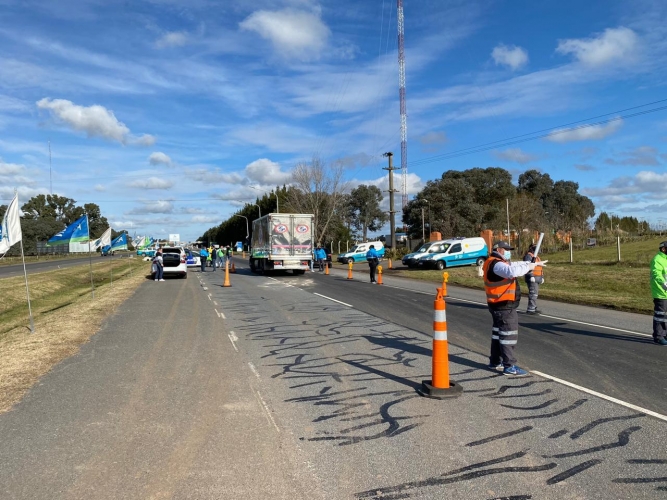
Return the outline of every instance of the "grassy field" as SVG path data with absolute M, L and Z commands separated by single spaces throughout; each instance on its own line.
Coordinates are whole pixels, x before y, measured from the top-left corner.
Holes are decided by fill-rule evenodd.
M 88 253 L 83 254 L 53 255 L 25 256 L 25 262 L 27 263 L 75 259 L 88 258 Z M 6 256 L 0 259 L 0 266 L 13 265 L 17 265 L 22 264 L 22 260 L 21 256 Z M 93 261 L 101 258 L 99 254 L 95 252 L 92 256 Z M 115 258 L 119 258 L 120 252 L 116 252 Z M 122 254 L 125 256 L 133 252 L 128 252 Z
M 0 412 L 8 410 L 37 380 L 57 363 L 78 351 L 80 345 L 88 340 L 99 328 L 104 319 L 116 309 L 140 284 L 145 282 L 149 270 L 149 264 L 138 259 L 113 260 L 113 284 L 111 284 L 111 260 L 100 259 L 92 266 L 96 297 L 92 299 L 89 266 L 81 266 L 28 275 L 30 293 L 36 332 L 30 333 L 24 276 L 2 279 L 3 299 L 0 303 Z
M 543 260 L 548 258 L 549 262 L 545 270 L 545 284 L 540 287 L 540 298 L 609 308 L 626 311 L 650 314 L 654 311 L 649 282 L 649 263 L 658 251 L 658 244 L 665 238 L 621 244 L 621 262 L 617 262 L 617 246 L 593 248 L 575 251 L 573 257 L 574 262 L 570 263 L 569 251 L 542 255 Z M 474 288 L 483 289 L 482 279 L 478 275 L 476 266 L 449 268 L 449 283 Z M 385 272 L 390 276 L 403 276 L 438 283 L 442 282 L 442 271 L 411 270 L 400 265 L 393 270 L 387 270 L 384 263 Z M 527 292 L 525 281 L 521 280 L 522 291 Z

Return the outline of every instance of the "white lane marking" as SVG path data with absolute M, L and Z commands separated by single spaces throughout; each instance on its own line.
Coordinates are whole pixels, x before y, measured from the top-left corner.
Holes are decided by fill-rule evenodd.
M 651 416 L 655 417 L 664 421 L 667 421 L 667 416 L 638 406 L 603 394 L 581 386 L 572 383 L 540 372 L 531 370 L 531 373 L 539 376 L 578 390 L 606 400 Z
M 213 301 L 214 305 L 217 306 L 218 306 L 218 305 L 217 301 Z
M 238 342 L 238 338 L 236 335 L 233 331 L 229 331 L 231 332 L 228 335 L 228 337 L 234 348 L 236 352 L 240 352 L 239 351 L 235 343 L 237 340 Z
M 224 313 L 222 312 L 220 312 L 220 315 L 222 319 L 226 319 L 226 317 Z
M 278 279 L 271 277 L 266 277 L 267 279 L 275 281 L 279 281 Z
M 220 317 L 220 313 L 216 310 L 218 309 L 214 309 L 214 311 L 215 311 L 217 316 Z
M 255 376 L 259 379 L 261 378 L 259 373 L 256 368 L 252 362 L 248 362 L 248 364 L 251 370 Z
M 539 314 L 543 317 L 589 326 L 626 333 L 647 337 L 652 337 L 652 334 L 647 334 L 623 329 L 585 322 L 543 314 Z M 447 296 L 446 300 L 455 300 L 463 302 L 486 306 L 486 303 L 464 299 L 455 297 Z M 415 293 L 427 295 L 436 295 L 430 293 L 393 286 L 387 286 L 387 288 L 393 288 L 406 291 L 411 291 Z
M 318 293 L 315 293 L 313 294 L 321 297 L 349 307 L 353 307 L 353 306 L 344 302 L 340 301 L 337 300 Z
M 256 391 L 253 387 L 253 390 L 261 405 L 264 410 L 266 416 L 269 423 L 273 425 L 277 432 L 281 432 L 275 421 L 268 406 L 257 389 Z
M 207 294 L 209 300 L 213 300 L 211 298 L 211 294 L 209 294 L 211 293 Z
M 652 334 L 648 334 L 622 329 L 611 327 L 595 324 L 583 322 L 575 320 L 540 314 L 540 316 L 579 324 L 605 329 L 627 333 L 635 335 L 643 336 L 648 337 L 652 337 Z

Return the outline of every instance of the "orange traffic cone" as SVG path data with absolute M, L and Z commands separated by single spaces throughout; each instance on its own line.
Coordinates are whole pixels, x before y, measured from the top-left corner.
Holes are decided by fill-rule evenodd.
M 390 257 L 388 260 L 388 269 L 393 269 L 392 259 Z
M 236 273 L 235 263 L 232 261 L 231 267 L 231 271 L 230 272 L 232 273 Z
M 231 287 L 231 285 L 229 277 L 229 262 L 227 261 L 225 265 L 225 277 L 223 287 Z
M 329 275 L 330 273 L 329 269 L 329 265 L 328 262 L 325 262 L 325 275 Z
M 438 288 L 436 298 L 434 302 L 434 322 L 433 320 L 434 333 L 432 353 L 432 380 L 422 381 L 422 386 L 419 392 L 424 396 L 437 399 L 444 399 L 458 396 L 463 392 L 462 387 L 450 380 L 449 375 L 448 346 L 447 323 L 446 318 L 446 303 L 444 299 L 444 294 L 446 290 L 442 288 Z M 444 285 L 447 281 L 447 276 L 444 276 Z
M 347 279 L 352 281 L 353 277 L 352 271 L 353 267 L 353 262 L 349 262 L 348 265 L 348 274 Z
M 377 269 L 378 275 L 377 280 L 377 284 L 382 286 L 383 282 L 382 276 L 383 270 L 382 266 L 378 266 Z

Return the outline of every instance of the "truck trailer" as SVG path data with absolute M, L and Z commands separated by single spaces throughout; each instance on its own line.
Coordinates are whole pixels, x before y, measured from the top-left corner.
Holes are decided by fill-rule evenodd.
M 249 264 L 252 272 L 263 272 L 277 270 L 290 270 L 296 275 L 300 275 L 311 269 L 313 256 L 313 214 L 299 214 L 271 213 L 253 221 L 252 226 L 251 249 Z

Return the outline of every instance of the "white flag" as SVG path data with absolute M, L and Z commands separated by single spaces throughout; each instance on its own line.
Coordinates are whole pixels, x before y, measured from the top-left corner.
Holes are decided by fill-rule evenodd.
M 22 240 L 22 235 L 19 212 L 18 199 L 18 195 L 16 194 L 10 203 L 4 216 L 0 228 L 0 254 L 3 254 L 7 252 L 11 246 Z
M 99 239 L 94 242 L 94 249 L 101 247 L 103 248 L 111 245 L 111 228 L 109 227 L 103 234 Z

